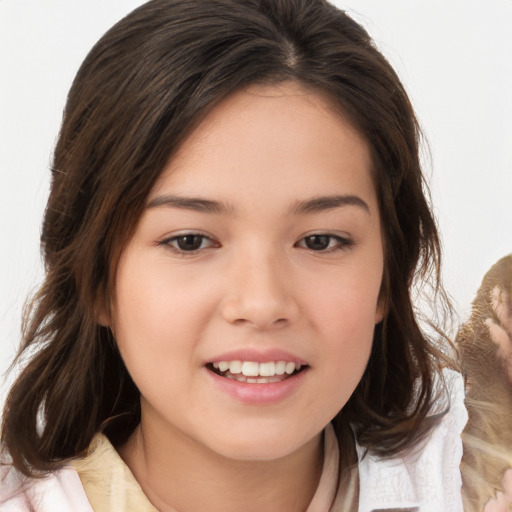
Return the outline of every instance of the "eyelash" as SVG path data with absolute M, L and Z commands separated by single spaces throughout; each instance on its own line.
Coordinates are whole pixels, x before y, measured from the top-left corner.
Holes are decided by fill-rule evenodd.
M 214 247 L 219 247 L 220 244 L 208 236 L 204 234 L 195 232 L 186 232 L 165 239 L 158 243 L 158 245 L 164 246 L 176 253 L 184 256 L 191 255 L 191 256 L 196 254 L 200 251 Z M 180 241 L 183 241 L 187 238 L 191 238 L 200 239 L 200 243 L 199 247 L 194 248 L 190 250 L 180 248 Z M 205 241 L 211 242 L 208 247 L 202 247 Z M 173 245 L 174 242 L 177 245 Z
M 157 244 L 166 247 L 178 254 L 184 256 L 192 256 L 204 250 L 220 247 L 220 244 L 205 234 L 194 232 L 187 232 L 164 239 Z M 354 241 L 352 239 L 328 233 L 314 233 L 301 238 L 294 246 L 295 247 L 311 250 L 312 252 L 324 254 L 348 249 L 354 245 Z M 317 243 L 322 241 L 328 245 L 322 249 L 313 249 L 310 244 L 308 247 L 308 241 L 315 242 L 315 238 Z M 180 242 L 184 242 L 188 238 L 192 238 L 191 242 L 196 242 L 191 249 L 186 249 L 180 246 Z M 209 246 L 203 247 L 205 241 L 209 242 Z M 193 247 L 198 243 L 200 238 L 198 247 Z M 333 240 L 335 244 L 331 246 Z
M 354 242 L 352 239 L 338 235 L 327 233 L 314 233 L 300 239 L 295 245 L 297 247 L 301 247 L 322 254 L 334 252 L 342 250 L 346 250 L 353 246 Z M 307 245 L 307 240 L 311 240 L 316 238 L 319 241 L 318 239 L 327 239 L 327 248 L 317 250 L 313 249 Z M 330 246 L 333 241 L 335 242 L 335 246 Z M 305 243 L 305 247 L 299 244 L 303 242 Z

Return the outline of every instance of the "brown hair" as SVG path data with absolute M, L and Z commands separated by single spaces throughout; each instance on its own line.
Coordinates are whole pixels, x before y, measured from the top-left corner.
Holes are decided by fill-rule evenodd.
M 96 432 L 103 428 L 115 445 L 127 440 L 140 419 L 139 393 L 126 370 L 109 330 L 97 324 L 96 305 L 111 298 L 116 264 L 139 219 L 149 193 L 165 164 L 205 113 L 226 96 L 249 83 L 296 80 L 326 93 L 371 145 L 385 244 L 385 273 L 381 290 L 388 313 L 376 329 L 371 357 L 363 378 L 347 404 L 333 421 L 340 441 L 342 468 L 355 460 L 350 423 L 355 428 L 359 443 L 385 456 L 411 445 L 435 423 L 436 418 L 426 418 L 435 399 L 433 381 L 443 357 L 418 326 L 409 294 L 415 278 L 439 280 L 440 249 L 437 231 L 427 200 L 418 154 L 420 132 L 411 104 L 396 74 L 361 26 L 325 0 L 152 0 L 119 22 L 95 45 L 81 67 L 71 88 L 53 161 L 51 191 L 43 223 L 42 244 L 47 277 L 27 314 L 20 356 L 36 351 L 11 389 L 5 407 L 2 436 L 16 467 L 26 474 L 51 470 L 85 450 Z M 38 434 L 38 413 L 43 414 L 43 427 Z
M 500 357 L 498 346 L 491 337 L 488 324 L 489 320 L 501 326 L 501 320 L 497 314 L 493 298 L 495 290 L 500 290 L 504 309 L 508 310 L 508 315 L 512 318 L 512 254 L 504 257 L 494 264 L 484 277 L 472 305 L 471 316 L 458 332 L 456 342 L 460 351 L 463 371 L 468 383 L 466 398 L 469 420 L 463 435 L 464 453 L 461 467 L 462 471 L 465 508 L 468 512 L 483 510 L 489 499 L 495 496 L 496 491 L 502 488 L 502 479 L 507 468 L 512 468 L 512 384 L 507 369 L 512 363 Z

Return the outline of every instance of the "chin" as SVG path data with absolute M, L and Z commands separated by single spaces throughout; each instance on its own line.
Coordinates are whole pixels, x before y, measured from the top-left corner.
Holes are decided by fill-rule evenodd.
M 321 431 L 316 434 L 309 434 L 305 433 L 301 436 L 297 435 L 296 429 L 265 429 L 263 428 L 245 429 L 238 427 L 232 432 L 223 431 L 222 435 L 211 441 L 211 445 L 216 453 L 226 458 L 239 461 L 252 461 L 267 462 L 284 458 L 294 453 L 304 447 L 311 442 L 315 442 L 316 436 L 321 434 Z M 289 434 L 294 431 L 293 437 Z

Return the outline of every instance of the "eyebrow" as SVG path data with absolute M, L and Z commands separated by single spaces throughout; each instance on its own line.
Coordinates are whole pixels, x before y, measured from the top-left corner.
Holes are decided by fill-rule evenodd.
M 370 213 L 370 209 L 367 203 L 361 198 L 355 195 L 334 195 L 330 196 L 321 196 L 303 201 L 299 201 L 294 204 L 291 210 L 292 213 L 298 215 L 320 212 L 340 207 L 351 206 L 359 207 L 368 213 Z
M 191 210 L 201 213 L 224 214 L 236 215 L 237 211 L 235 207 L 227 203 L 196 197 L 187 197 L 171 195 L 162 195 L 155 198 L 150 201 L 147 206 L 148 209 L 164 206 L 174 208 Z M 293 215 L 301 215 L 320 212 L 346 206 L 356 206 L 370 214 L 370 209 L 367 203 L 357 195 L 333 195 L 331 196 L 320 196 L 294 203 L 289 211 Z
M 150 201 L 147 206 L 148 209 L 157 207 L 164 206 L 195 211 L 202 213 L 213 213 L 217 214 L 228 213 L 233 215 L 235 214 L 235 210 L 234 206 L 222 202 L 200 198 L 169 195 L 163 195 L 155 198 Z

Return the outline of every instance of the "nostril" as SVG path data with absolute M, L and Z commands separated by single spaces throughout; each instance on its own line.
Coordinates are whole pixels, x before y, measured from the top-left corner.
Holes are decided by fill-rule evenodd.
M 298 305 L 290 291 L 284 290 L 274 282 L 265 284 L 263 279 L 256 281 L 252 279 L 248 283 L 243 278 L 239 278 L 229 294 L 227 294 L 222 303 L 221 314 L 230 324 L 239 326 L 250 325 L 260 328 L 282 327 L 294 322 L 300 316 Z

